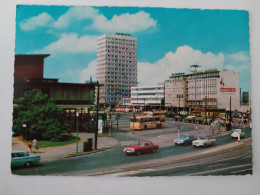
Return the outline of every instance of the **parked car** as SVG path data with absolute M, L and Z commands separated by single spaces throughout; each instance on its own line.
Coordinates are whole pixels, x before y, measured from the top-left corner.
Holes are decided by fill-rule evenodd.
M 210 145 L 213 145 L 216 141 L 216 139 L 211 137 L 212 136 L 201 136 L 196 140 L 192 141 L 192 145 L 195 147 L 206 147 Z
M 11 154 L 11 167 L 22 166 L 29 167 L 33 164 L 36 164 L 40 162 L 40 156 L 38 155 L 32 155 L 25 151 L 12 151 Z
M 180 135 L 177 139 L 174 140 L 175 145 L 185 145 L 192 144 L 192 141 L 196 140 L 198 138 L 195 137 L 191 134 L 184 134 Z
M 155 152 L 154 151 L 159 149 L 159 145 L 154 144 L 150 141 L 144 140 L 139 140 L 133 145 L 127 146 L 123 148 L 123 150 L 127 155 L 130 154 L 134 154 L 138 155 L 151 152 Z
M 240 136 L 240 138 L 245 138 L 245 135 L 242 129 L 234 129 L 231 135 L 232 140 L 234 138 L 238 138 L 239 134 Z

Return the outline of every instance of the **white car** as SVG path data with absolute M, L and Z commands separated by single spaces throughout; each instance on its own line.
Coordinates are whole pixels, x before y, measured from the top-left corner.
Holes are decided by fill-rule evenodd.
M 211 145 L 213 145 L 216 141 L 217 140 L 209 136 L 201 136 L 196 140 L 192 141 L 192 145 L 195 147 L 193 148 L 198 147 L 205 147 Z
M 233 131 L 231 135 L 232 140 L 234 138 L 238 138 L 239 134 L 240 136 L 240 138 L 244 138 L 245 136 L 245 135 L 242 129 L 237 129 L 233 130 Z

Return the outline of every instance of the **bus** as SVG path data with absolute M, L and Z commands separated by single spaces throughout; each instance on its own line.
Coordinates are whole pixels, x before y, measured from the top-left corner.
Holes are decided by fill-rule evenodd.
M 157 116 L 150 116 L 141 115 L 137 116 L 131 116 L 130 127 L 130 129 L 139 130 L 144 129 L 144 130 L 157 128 L 161 128 L 166 126 L 165 119 L 164 120 Z
M 143 113 L 144 115 L 149 116 L 157 116 L 161 119 L 166 119 L 165 113 L 167 112 L 165 111 L 147 111 Z
M 131 112 L 139 110 L 140 105 L 122 105 L 120 106 L 116 106 L 115 110 L 117 111 L 115 112 Z

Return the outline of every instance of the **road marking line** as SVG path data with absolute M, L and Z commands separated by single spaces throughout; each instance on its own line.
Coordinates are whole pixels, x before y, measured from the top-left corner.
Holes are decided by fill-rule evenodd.
M 207 167 L 211 167 L 209 168 L 220 166 L 228 164 L 226 163 L 221 163 L 223 164 L 212 165 Z
M 252 164 L 243 164 L 245 165 L 240 165 L 236 166 L 223 168 L 212 170 L 201 172 L 192 174 L 184 175 L 187 176 L 194 176 L 198 175 L 207 174 L 213 173 L 218 171 L 229 170 L 227 169 L 237 168 L 244 167 L 250 165 L 252 166 Z
M 248 169 L 246 169 L 237 171 L 229 172 L 233 174 L 246 171 L 252 170 L 252 168 Z

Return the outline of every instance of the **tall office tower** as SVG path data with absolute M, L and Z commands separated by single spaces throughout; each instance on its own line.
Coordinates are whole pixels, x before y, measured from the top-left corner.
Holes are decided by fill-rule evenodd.
M 131 94 L 131 87 L 137 86 L 137 38 L 131 37 L 131 34 L 117 33 L 113 34 L 102 35 L 98 38 L 97 47 L 97 79 L 99 83 L 105 86 L 100 88 L 100 103 L 108 105 L 115 105 L 121 102 L 123 98 L 130 98 Z

